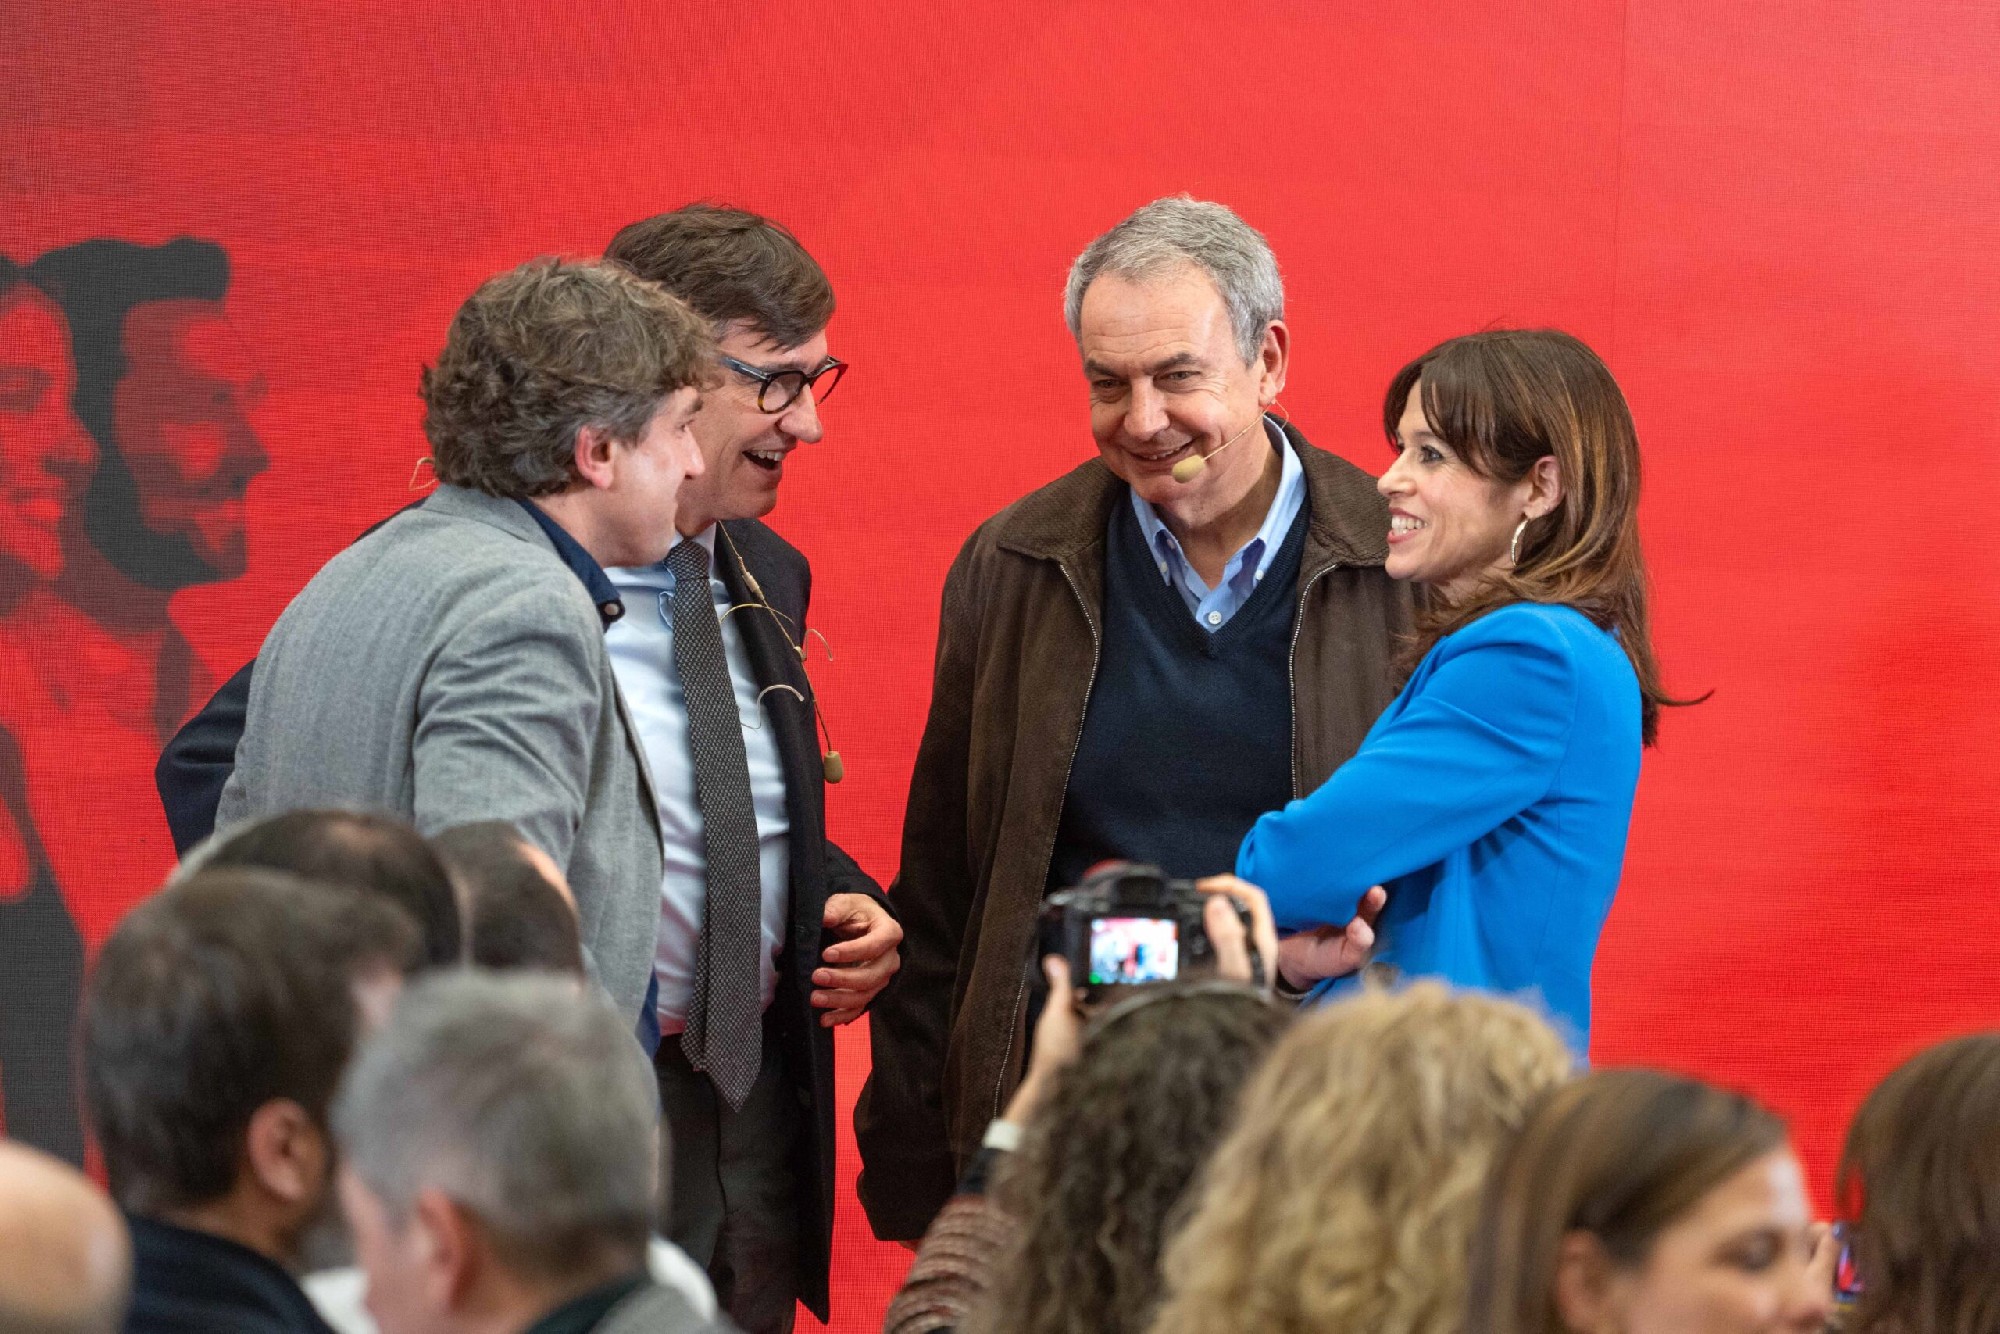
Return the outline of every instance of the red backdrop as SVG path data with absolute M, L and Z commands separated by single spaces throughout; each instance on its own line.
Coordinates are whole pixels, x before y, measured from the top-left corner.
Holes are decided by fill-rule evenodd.
M 359 529 L 401 503 L 422 444 L 414 380 L 459 300 L 486 274 L 541 252 L 595 253 L 622 222 L 699 197 L 734 201 L 784 220 L 826 266 L 841 297 L 832 346 L 856 368 L 828 412 L 828 439 L 795 460 L 775 524 L 816 560 L 815 618 L 837 655 L 819 679 L 850 777 L 830 798 L 834 834 L 886 883 L 926 698 L 937 595 L 948 560 L 978 519 L 1089 455 L 1084 390 L 1058 308 L 1064 266 L 1085 241 L 1145 199 L 1183 190 L 1229 203 L 1269 236 L 1286 271 L 1295 354 L 1287 407 L 1315 441 L 1379 471 L 1378 395 L 1395 366 L 1438 339 L 1491 324 L 1559 324 L 1597 346 L 1629 392 L 1647 453 L 1645 532 L 1657 589 L 1658 645 L 1673 684 L 1714 700 L 1668 717 L 1643 775 L 1626 873 L 1597 965 L 1596 1060 L 1664 1063 L 1750 1087 L 1789 1115 L 1823 1196 L 1843 1123 L 1868 1085 L 1919 1043 L 1995 1021 L 1994 767 L 2000 731 L 1982 697 L 2000 635 L 2000 548 L 1988 536 L 2000 481 L 2000 121 L 1991 108 L 2000 19 L 1991 5 L 1834 0 L 1744 6 L 1709 0 L 1408 0 L 1400 5 L 1108 0 L 1057 5 L 630 4 L 620 12 L 506 2 L 81 5 L 8 0 L 0 59 L 0 251 L 20 260 L 87 237 L 213 239 L 232 256 L 231 316 L 270 384 L 255 421 L 273 464 L 249 489 L 249 573 L 179 594 L 172 615 L 219 677 L 249 656 L 286 598 Z M 60 772 L 30 755 L 35 812 L 90 942 L 169 864 L 140 753 L 120 761 L 83 739 Z M 873 1243 L 845 1186 L 836 1261 L 836 1328 L 874 1328 L 903 1254 Z M 841 1033 L 843 1105 L 868 1068 L 866 1028 Z

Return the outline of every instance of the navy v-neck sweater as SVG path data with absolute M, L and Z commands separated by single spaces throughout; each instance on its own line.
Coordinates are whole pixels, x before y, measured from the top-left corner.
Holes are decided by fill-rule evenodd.
M 1307 515 L 1302 508 L 1253 595 L 1213 633 L 1198 625 L 1183 599 L 1163 578 L 1129 503 L 1122 499 L 1113 506 L 1106 543 L 1104 610 L 1099 664 L 1068 786 L 1048 883 L 1050 891 L 1074 885 L 1095 862 L 1117 857 L 1158 865 L 1171 876 L 1194 877 L 1231 871 L 1243 837 L 1260 814 L 1280 808 L 1293 796 L 1289 657 Z

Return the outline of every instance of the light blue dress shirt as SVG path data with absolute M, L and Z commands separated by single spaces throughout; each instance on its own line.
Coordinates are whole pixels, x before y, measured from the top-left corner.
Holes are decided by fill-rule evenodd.
M 1153 506 L 1131 491 L 1131 503 L 1158 570 L 1169 586 L 1179 591 L 1199 625 L 1211 632 L 1218 630 L 1247 602 L 1274 559 L 1306 499 L 1302 463 L 1275 421 L 1266 415 L 1263 425 L 1281 459 L 1280 485 L 1258 533 L 1231 557 L 1216 588 L 1210 589 L 1187 560 L 1178 541 L 1160 519 Z
M 624 599 L 628 614 L 607 630 L 606 641 L 618 683 L 646 754 L 659 812 L 665 856 L 656 956 L 657 1010 L 661 1034 L 675 1034 L 685 1027 L 707 894 L 704 827 L 697 801 L 684 691 L 675 665 L 671 619 L 674 576 L 663 564 L 641 568 L 614 568 L 606 571 Z M 761 1003 L 768 1008 L 776 988 L 776 958 L 782 945 L 789 906 L 789 819 L 781 760 L 735 616 L 725 615 L 732 603 L 717 566 L 717 530 L 713 524 L 695 539 L 710 553 L 710 592 L 721 620 L 721 635 L 741 720 L 760 849 L 762 949 L 760 956 Z

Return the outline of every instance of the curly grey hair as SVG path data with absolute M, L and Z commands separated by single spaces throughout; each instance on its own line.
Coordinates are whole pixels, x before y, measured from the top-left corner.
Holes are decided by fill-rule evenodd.
M 1225 206 L 1182 195 L 1158 199 L 1145 205 L 1091 242 L 1070 268 L 1065 295 L 1065 318 L 1072 336 L 1080 339 L 1080 317 L 1085 291 L 1098 276 L 1109 273 L 1137 281 L 1189 263 L 1203 271 L 1214 282 L 1228 310 L 1238 350 L 1246 365 L 1256 358 L 1268 325 L 1284 316 L 1283 285 L 1276 259 L 1263 235 Z

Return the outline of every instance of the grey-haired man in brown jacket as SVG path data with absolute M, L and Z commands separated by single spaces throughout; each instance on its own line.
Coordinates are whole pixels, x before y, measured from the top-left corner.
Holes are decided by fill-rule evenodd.
M 1370 478 L 1273 415 L 1290 349 L 1277 266 L 1263 238 L 1224 206 L 1180 198 L 1151 203 L 1090 244 L 1071 271 L 1065 313 L 1082 356 L 1099 456 L 1005 509 L 974 532 L 950 570 L 944 590 L 932 702 L 910 789 L 899 878 L 891 892 L 905 930 L 902 971 L 872 1010 L 873 1071 L 856 1110 L 863 1204 L 879 1237 L 915 1240 L 943 1204 L 1021 1075 L 1035 994 L 1031 959 L 1042 900 L 1106 857 L 1152 862 L 1176 877 L 1226 872 L 1255 817 L 1313 789 L 1354 752 L 1393 694 L 1395 637 L 1409 626 L 1408 594 L 1384 574 L 1388 513 Z

